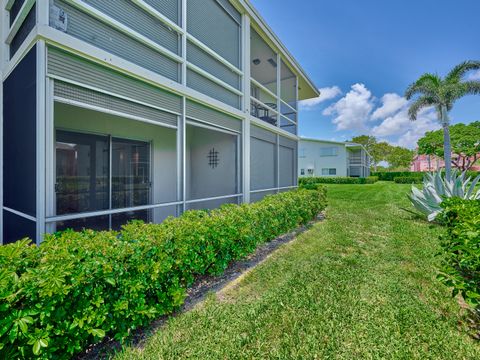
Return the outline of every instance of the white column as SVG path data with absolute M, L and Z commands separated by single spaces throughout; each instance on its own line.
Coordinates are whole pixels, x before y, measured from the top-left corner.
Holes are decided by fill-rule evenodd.
M 46 148 L 45 144 L 46 116 L 46 98 L 45 94 L 46 90 L 46 46 L 45 41 L 41 40 L 37 42 L 37 61 L 36 98 L 37 102 L 36 127 L 36 178 L 36 216 L 37 220 L 36 227 L 36 242 L 38 246 L 42 240 L 45 233 L 46 188 L 45 184 L 46 170 Z
M 49 0 L 36 0 L 37 2 L 36 10 L 37 12 L 37 24 L 40 25 L 49 25 L 49 13 L 50 7 Z
M 3 41 L 6 35 L 5 31 L 6 27 L 9 22 L 8 13 L 5 9 L 3 2 L 2 1 L 2 6 L 0 6 L 0 47 L 0 245 L 4 244 L 3 243 L 3 143 L 4 145 L 3 136 L 3 71 L 6 60 L 6 53 L 7 47 Z
M 250 19 L 245 13 L 242 17 L 242 39 L 241 43 L 242 49 L 242 60 L 243 80 L 242 84 L 243 90 L 243 104 L 242 108 L 245 114 L 245 117 L 243 121 L 242 136 L 242 150 L 243 180 L 242 182 L 243 202 L 248 203 L 250 202 L 250 135 L 251 127 L 250 116 L 251 96 L 250 73 Z
M 45 173 L 46 171 L 45 180 L 45 217 L 56 216 L 56 200 L 55 185 L 56 181 L 55 146 L 54 110 L 54 80 L 47 78 L 45 85 L 45 164 Z M 54 223 L 46 224 L 45 231 L 48 233 L 52 233 L 56 231 L 56 227 Z

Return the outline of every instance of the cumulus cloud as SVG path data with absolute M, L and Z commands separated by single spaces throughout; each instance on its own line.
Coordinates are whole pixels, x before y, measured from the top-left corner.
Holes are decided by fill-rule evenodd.
M 415 148 L 418 140 L 419 139 L 424 136 L 425 132 L 435 130 L 441 128 L 436 118 L 436 112 L 431 108 L 421 111 L 416 121 L 411 121 L 408 116 L 408 106 L 404 106 L 401 110 L 386 118 L 378 125 L 372 128 L 372 134 L 380 138 L 396 138 L 393 142 L 396 145 L 413 149 Z
M 337 86 L 331 86 L 333 87 L 329 87 L 321 88 L 319 89 L 320 93 L 320 96 L 316 98 L 301 101 L 300 106 L 302 110 L 310 110 L 314 108 L 318 105 L 326 101 L 331 100 L 342 94 L 342 93 L 341 89 Z
M 405 98 L 395 93 L 388 93 L 383 96 L 381 100 L 382 104 L 379 108 L 376 109 L 372 115 L 372 119 L 375 120 L 383 119 L 394 114 L 400 110 L 405 107 L 408 102 Z
M 374 107 L 374 99 L 371 92 L 362 84 L 357 83 L 352 86 L 350 91 L 341 99 L 324 110 L 323 114 L 327 116 L 334 116 L 332 123 L 336 125 L 337 130 L 351 130 L 364 131 L 368 128 L 367 123 L 370 119 L 371 112 Z
M 467 76 L 467 80 L 472 81 L 480 81 L 480 70 L 476 70 L 478 71 L 473 72 Z

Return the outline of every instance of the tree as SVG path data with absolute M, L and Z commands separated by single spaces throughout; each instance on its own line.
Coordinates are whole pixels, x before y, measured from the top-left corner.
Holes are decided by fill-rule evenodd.
M 452 152 L 456 157 L 451 161 L 454 166 L 462 171 L 465 171 L 471 168 L 479 158 L 480 148 L 480 122 L 475 122 L 468 124 L 457 124 L 450 127 L 451 146 Z M 427 132 L 423 138 L 419 139 L 418 144 L 418 154 L 433 155 L 443 158 L 445 156 L 442 139 L 442 133 L 441 129 L 436 131 Z
M 386 160 L 392 168 L 409 168 L 412 162 L 414 154 L 412 150 L 405 148 L 397 146 L 391 146 L 390 152 L 387 156 Z
M 390 149 L 390 145 L 385 142 L 378 143 L 376 138 L 373 136 L 366 135 L 363 135 L 352 138 L 351 142 L 356 143 L 363 145 L 372 158 L 372 164 L 376 172 L 377 170 L 378 164 L 383 161 L 386 161 L 386 157 Z
M 427 73 L 423 75 L 415 82 L 408 87 L 405 94 L 406 99 L 410 100 L 416 97 L 409 109 L 409 116 L 412 121 L 416 120 L 420 111 L 425 108 L 434 107 L 437 113 L 438 119 L 443 129 L 443 142 L 446 171 L 446 177 L 449 181 L 451 177 L 451 167 L 452 163 L 451 156 L 452 151 L 451 147 L 449 125 L 449 113 L 452 109 L 455 102 L 464 96 L 471 95 L 480 94 L 480 81 L 474 80 L 465 80 L 466 74 L 470 71 L 480 69 L 480 61 L 466 61 L 456 66 L 443 78 L 435 74 Z

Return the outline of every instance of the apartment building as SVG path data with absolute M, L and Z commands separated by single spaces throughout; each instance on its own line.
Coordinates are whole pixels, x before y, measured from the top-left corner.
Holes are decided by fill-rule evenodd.
M 2 143 L 0 150 L 0 241 L 4 244 L 29 236 L 38 244 L 46 233 L 67 229 L 116 229 L 133 218 L 157 223 L 169 216 L 177 216 L 189 209 L 212 209 L 222 204 L 256 201 L 269 194 L 297 187 L 298 101 L 318 96 L 318 90 L 300 66 L 250 3 L 245 0 L 3 0 L 0 8 L 1 24 L 0 68 L 2 77 L 0 123 Z

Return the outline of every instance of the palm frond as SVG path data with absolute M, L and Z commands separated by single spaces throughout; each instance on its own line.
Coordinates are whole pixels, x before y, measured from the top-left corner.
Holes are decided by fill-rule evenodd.
M 415 101 L 410 105 L 408 113 L 410 120 L 415 121 L 417 118 L 419 111 L 425 108 L 432 106 L 437 105 L 435 98 L 427 96 L 421 96 Z
M 463 83 L 466 93 L 465 95 L 476 95 L 480 94 L 480 81 L 467 81 Z
M 454 67 L 445 78 L 446 82 L 459 82 L 464 77 L 467 72 L 480 69 L 480 61 L 473 60 L 469 60 L 462 63 Z
M 437 90 L 440 86 L 442 81 L 440 77 L 435 74 L 427 73 L 422 75 L 419 79 L 408 87 L 405 93 L 405 97 L 409 100 L 414 96 L 418 94 L 422 94 L 432 96 L 436 93 Z

